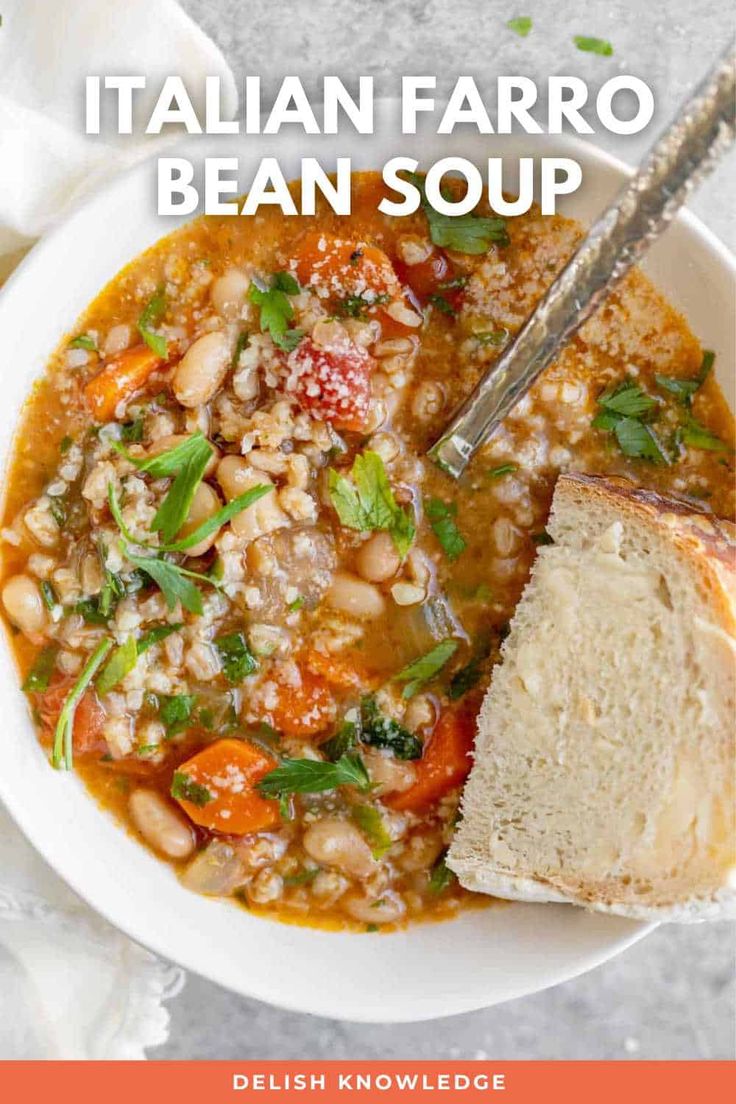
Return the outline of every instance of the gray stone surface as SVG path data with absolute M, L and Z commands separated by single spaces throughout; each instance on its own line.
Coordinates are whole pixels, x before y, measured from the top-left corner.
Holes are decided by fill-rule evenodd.
M 704 71 L 732 29 L 728 5 L 719 0 L 695 4 L 680 0 L 648 4 L 582 0 L 510 4 L 507 0 L 305 0 L 275 4 L 273 0 L 182 0 L 184 6 L 222 47 L 239 78 L 248 73 L 261 74 L 267 93 L 286 72 L 300 75 L 312 93 L 324 72 L 345 78 L 372 73 L 382 94 L 394 93 L 401 73 L 435 73 L 445 84 L 451 76 L 468 73 L 482 81 L 501 73 L 578 74 L 594 84 L 617 72 L 630 71 L 649 80 L 657 98 L 657 118 L 663 126 L 693 81 Z M 294 1058 L 703 1059 L 734 1057 L 734 929 L 727 924 L 683 928 L 666 927 L 591 974 L 535 996 L 476 1013 L 423 1024 L 400 1026 L 359 1026 L 287 1013 L 237 997 L 193 976 L 171 1008 L 173 1022 L 170 1042 L 150 1055 L 157 1058 L 238 1059 Z M 691 206 L 719 236 L 734 246 L 733 157 L 700 192 Z M 597 133 L 591 139 L 633 163 L 644 153 L 649 137 L 619 140 Z M 607 37 L 616 47 L 613 59 L 581 54 L 570 44 L 573 33 Z M 503 27 L 508 17 L 534 11 L 534 30 L 526 40 L 513 36 Z

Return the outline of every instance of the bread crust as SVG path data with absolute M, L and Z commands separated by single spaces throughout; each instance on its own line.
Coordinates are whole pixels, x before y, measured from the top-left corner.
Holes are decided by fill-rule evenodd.
M 590 511 L 600 505 L 602 518 L 610 518 L 612 509 L 625 524 L 627 520 L 646 527 L 669 542 L 674 553 L 686 562 L 688 571 L 712 615 L 717 631 L 727 637 L 736 654 L 736 527 L 707 511 L 694 508 L 691 504 L 634 486 L 629 480 L 574 473 L 562 475 L 557 482 L 549 528 L 554 538 L 556 522 L 578 506 Z M 689 922 L 736 915 L 736 871 L 724 872 L 722 884 L 705 894 L 700 886 L 692 895 L 654 905 L 617 899 L 617 881 L 604 876 L 584 886 L 566 886 L 546 877 L 513 870 L 513 852 L 507 848 L 502 867 L 495 864 L 489 845 L 484 856 L 483 845 L 467 846 L 467 831 L 463 828 L 449 850 L 448 865 L 466 888 L 511 900 L 542 902 L 564 902 L 637 920 Z M 491 702 L 490 689 L 479 717 L 479 731 L 489 727 L 488 712 Z

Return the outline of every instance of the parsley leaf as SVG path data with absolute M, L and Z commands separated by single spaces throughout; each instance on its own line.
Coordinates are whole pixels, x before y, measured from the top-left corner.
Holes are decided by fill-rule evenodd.
M 197 434 L 191 439 L 195 442 L 187 459 L 177 471 L 173 482 L 152 520 L 152 529 L 162 534 L 164 541 L 171 542 L 186 520 L 197 488 L 201 482 L 206 468 L 211 459 L 212 451 L 208 442 L 201 434 Z
M 422 756 L 423 745 L 420 739 L 411 733 L 396 721 L 382 714 L 373 696 L 366 696 L 361 701 L 361 739 L 368 745 L 391 750 L 397 758 L 408 760 L 418 759 Z
M 374 859 L 379 860 L 393 844 L 385 823 L 377 808 L 372 805 L 362 804 L 353 806 L 351 813 L 352 818 L 367 838 L 370 844 Z
M 194 531 L 187 536 L 175 542 L 159 546 L 167 551 L 184 551 L 195 546 L 229 521 L 236 515 L 255 503 L 259 499 L 273 490 L 273 486 L 269 484 L 258 484 L 230 501 L 213 515 L 200 524 Z
M 69 342 L 69 348 L 81 348 L 90 351 L 97 352 L 98 348 L 95 339 L 87 334 L 81 334 Z
M 351 472 L 353 483 L 333 469 L 328 470 L 328 488 L 332 502 L 342 524 L 349 528 L 360 531 L 387 530 L 391 536 L 396 550 L 402 557 L 406 555 L 415 537 L 415 526 L 411 514 L 396 503 L 381 457 L 376 453 L 368 450 L 355 458 Z
M 662 462 L 666 463 L 670 462 L 653 430 L 647 425 L 636 419 L 628 417 L 624 417 L 615 422 L 613 430 L 622 452 L 628 457 L 645 459 L 657 463 Z
M 163 593 L 168 609 L 172 610 L 178 600 L 191 613 L 202 615 L 203 609 L 201 593 L 191 579 L 196 579 L 206 582 L 212 582 L 206 576 L 186 570 L 171 562 L 153 557 L 135 555 L 127 547 L 124 554 L 133 564 L 151 578 Z
M 169 636 L 183 627 L 182 623 L 176 623 L 157 626 L 143 634 L 137 641 L 137 650 L 139 656 L 151 647 L 167 638 Z
M 58 602 L 58 600 L 56 593 L 51 583 L 45 580 L 41 582 L 39 587 L 44 605 L 50 612 Z
M 424 684 L 434 678 L 442 668 L 454 654 L 458 646 L 457 641 L 450 639 L 445 639 L 438 644 L 430 651 L 405 667 L 393 679 L 406 683 L 401 696 L 405 699 L 412 698 Z
M 149 457 L 140 458 L 132 455 L 118 442 L 110 440 L 112 447 L 122 455 L 140 471 L 150 475 L 155 479 L 165 478 L 174 476 L 193 458 L 204 454 L 203 445 L 206 445 L 211 454 L 211 447 L 200 430 L 174 447 Z
M 175 695 L 159 695 L 159 717 L 166 728 L 168 736 L 172 736 L 186 728 L 191 717 L 196 700 L 195 695 L 179 694 Z
M 336 312 L 339 317 L 348 317 L 358 319 L 363 319 L 367 317 L 370 308 L 389 302 L 392 297 L 387 293 L 363 293 L 363 294 L 347 296 L 336 304 Z
M 573 37 L 573 42 L 578 49 L 584 52 L 588 52 L 604 56 L 613 56 L 613 48 L 610 42 L 596 37 L 582 36 L 577 35 Z
M 652 428 L 640 419 L 655 409 L 656 402 L 631 380 L 625 380 L 613 388 L 609 388 L 600 395 L 597 401 L 601 409 L 591 423 L 594 428 L 614 433 L 622 452 L 628 457 L 648 460 L 655 463 L 671 463 L 670 459 Z
M 407 178 L 420 190 L 420 201 L 428 221 L 431 240 L 435 245 L 468 254 L 475 255 L 487 252 L 492 244 L 509 245 L 509 240 L 505 220 L 498 217 L 483 217 L 471 213 L 464 215 L 443 215 L 432 208 L 427 200 L 424 181 L 422 177 L 415 173 L 408 173 Z
M 425 512 L 434 533 L 448 558 L 453 562 L 465 551 L 467 544 L 456 524 L 454 519 L 457 512 L 457 507 L 455 503 L 449 504 L 438 498 L 430 498 L 425 501 Z
M 455 874 L 450 870 L 446 863 L 446 857 L 444 854 L 435 864 L 430 874 L 428 886 L 429 890 L 434 894 L 438 895 L 455 883 L 456 878 Z
M 188 801 L 198 807 L 202 807 L 214 799 L 214 795 L 203 785 L 194 781 L 189 775 L 181 771 L 176 771 L 173 776 L 170 794 L 176 799 Z
M 509 474 L 515 473 L 518 469 L 518 465 L 511 463 L 506 463 L 492 469 L 488 469 L 486 474 L 491 478 L 497 479 Z
M 606 390 L 597 399 L 598 404 L 607 411 L 627 417 L 637 418 L 653 409 L 657 405 L 655 400 L 646 394 L 641 387 L 629 380 L 624 380 L 614 388 Z
M 261 332 L 269 332 L 275 344 L 286 351 L 291 351 L 299 343 L 305 332 L 299 329 L 289 329 L 289 324 L 293 319 L 295 313 L 288 296 L 299 294 L 300 288 L 295 278 L 288 272 L 278 272 L 272 278 L 270 288 L 263 288 L 254 283 L 249 286 L 248 299 L 260 308 L 260 324 Z
M 672 377 L 656 374 L 655 380 L 659 388 L 672 394 L 680 400 L 685 406 L 690 407 L 693 397 L 703 384 L 712 370 L 715 359 L 715 353 L 711 350 L 704 350 L 700 370 L 697 376 L 692 378 Z
M 728 449 L 728 445 L 690 415 L 679 431 L 679 438 L 685 446 L 708 451 L 724 451 Z
M 144 308 L 138 320 L 137 328 L 144 342 L 161 358 L 168 358 L 168 343 L 165 337 L 155 332 L 153 328 L 159 324 L 166 313 L 167 307 L 167 302 L 164 285 L 161 284 Z
M 97 679 L 96 688 L 99 694 L 104 696 L 118 684 L 136 666 L 138 655 L 138 650 L 135 638 L 131 634 L 125 642 L 113 651 Z
M 331 761 L 335 762 L 355 747 L 358 741 L 358 725 L 353 721 L 346 719 L 334 735 L 320 745 L 320 751 Z
M 256 784 L 263 797 L 278 798 L 287 794 L 320 792 L 334 789 L 342 785 L 354 785 L 362 792 L 368 792 L 371 784 L 365 765 L 358 755 L 344 754 L 335 763 L 316 760 L 302 759 L 284 759 L 279 766 L 267 774 Z
M 73 730 L 76 708 L 91 682 L 113 646 L 112 639 L 106 638 L 100 642 L 90 656 L 80 675 L 66 699 L 59 715 L 54 736 L 51 761 L 53 768 L 71 770 L 73 763 Z
M 255 672 L 258 667 L 257 661 L 250 651 L 243 633 L 237 632 L 214 639 L 214 643 L 221 660 L 224 677 L 233 685 L 242 682 L 243 678 Z
M 22 688 L 24 692 L 44 692 L 48 687 L 54 670 L 59 648 L 55 645 L 44 647 L 37 656 L 33 665 L 23 683 Z

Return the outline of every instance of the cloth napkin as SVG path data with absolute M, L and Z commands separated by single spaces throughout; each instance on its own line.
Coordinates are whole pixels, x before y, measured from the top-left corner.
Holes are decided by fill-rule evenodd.
M 195 101 L 207 75 L 220 76 L 224 116 L 233 117 L 238 109 L 234 78 L 219 50 L 171 0 L 3 0 L 0 30 L 0 284 L 31 245 L 85 193 L 117 171 L 154 152 L 162 140 L 105 133 L 89 138 L 84 135 L 84 83 L 86 75 L 143 74 L 148 81 L 141 103 L 149 111 L 166 75 L 182 75 Z M 145 1049 L 166 1041 L 170 1016 L 162 1004 L 183 986 L 183 973 L 140 948 L 87 908 L 38 857 L 4 811 L 0 808 L 0 1059 L 143 1059 Z

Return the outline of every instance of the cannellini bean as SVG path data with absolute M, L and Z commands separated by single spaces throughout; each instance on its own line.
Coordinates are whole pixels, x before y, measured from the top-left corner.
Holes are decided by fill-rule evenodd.
M 441 833 L 436 830 L 425 830 L 419 829 L 412 834 L 406 842 L 397 863 L 402 870 L 409 872 L 428 870 L 435 862 L 444 848 L 444 844 Z
M 245 301 L 250 282 L 243 272 L 236 269 L 229 269 L 224 274 L 213 281 L 210 291 L 211 302 L 215 310 L 221 317 L 230 321 L 237 318 Z
M 403 582 L 397 582 L 391 588 L 391 594 L 396 604 L 400 606 L 408 606 L 422 603 L 426 596 L 426 591 L 424 587 L 415 584 Z
M 148 844 L 167 857 L 181 859 L 188 857 L 195 848 L 195 840 L 191 826 L 163 797 L 153 790 L 138 788 L 129 797 L 129 811 L 136 827 Z
M 427 420 L 438 414 L 444 406 L 444 393 L 441 385 L 433 381 L 423 381 L 417 386 L 412 399 L 412 412 L 419 420 Z
M 399 793 L 409 789 L 414 783 L 416 776 L 416 771 L 413 763 L 405 760 L 398 760 L 392 755 L 383 753 L 376 749 L 365 749 L 363 753 L 363 758 L 371 780 L 376 787 L 375 792 L 378 796 L 389 793 Z
M 363 579 L 373 583 L 384 581 L 397 573 L 401 563 L 401 559 L 395 547 L 391 536 L 386 532 L 377 532 L 366 541 L 360 548 L 357 553 L 355 562 L 358 573 Z
M 185 434 L 168 434 L 157 439 L 147 448 L 146 455 L 150 457 L 156 456 L 164 452 L 172 449 L 186 441 L 189 435 Z M 211 442 L 208 443 L 212 451 L 212 457 L 208 462 L 203 474 L 206 478 L 211 476 L 214 472 L 220 460 L 220 454 L 218 448 Z
M 221 508 L 222 503 L 216 491 L 208 484 L 203 482 L 197 487 L 186 519 L 178 535 L 178 539 L 182 539 L 190 535 L 202 524 L 216 513 Z M 215 531 L 192 547 L 186 550 L 186 555 L 192 557 L 201 556 L 212 547 L 220 530 Z
M 206 404 L 218 391 L 224 379 L 231 360 L 230 342 L 225 332 L 217 331 L 206 334 L 195 341 L 189 348 L 175 369 L 172 381 L 172 388 L 176 398 L 185 407 L 192 408 Z
M 496 550 L 501 557 L 509 557 L 518 549 L 521 538 L 521 534 L 507 517 L 497 517 L 492 525 L 493 538 Z
M 407 706 L 403 720 L 404 725 L 412 732 L 416 732 L 431 726 L 435 720 L 436 712 L 434 704 L 429 696 L 425 694 L 420 694 L 411 699 Z
M 231 528 L 236 535 L 247 540 L 254 540 L 263 535 L 288 525 L 290 520 L 280 506 L 275 492 L 266 494 L 250 506 L 236 515 L 231 522 Z M 257 485 L 272 485 L 272 481 L 268 475 L 251 467 L 242 457 L 227 455 L 219 464 L 216 477 L 229 501 Z
M 104 357 L 109 358 L 122 352 L 129 347 L 131 340 L 131 329 L 129 325 L 125 324 L 118 324 L 110 329 L 105 339 L 102 349 Z
M 349 614 L 360 619 L 371 620 L 381 616 L 385 608 L 385 599 L 376 586 L 345 572 L 339 572 L 334 575 L 332 583 L 326 595 L 327 604 L 333 609 Z
M 21 574 L 10 577 L 5 583 L 2 590 L 2 600 L 8 617 L 26 636 L 32 639 L 42 633 L 48 624 L 48 616 L 37 583 L 27 575 Z
M 195 892 L 212 896 L 227 896 L 245 880 L 246 874 L 244 863 L 232 846 L 220 840 L 213 840 L 193 858 L 186 868 L 181 878 L 182 883 L 189 889 Z
M 314 823 L 307 829 L 303 837 L 303 846 L 308 855 L 319 863 L 335 868 L 345 874 L 361 878 L 367 876 L 376 866 L 370 847 L 359 829 L 349 821 L 336 818 L 325 818 Z
M 370 924 L 382 924 L 396 922 L 404 915 L 406 908 L 404 901 L 396 894 L 392 892 L 387 892 L 378 898 L 354 894 L 346 897 L 343 903 L 346 910 L 354 919 Z

